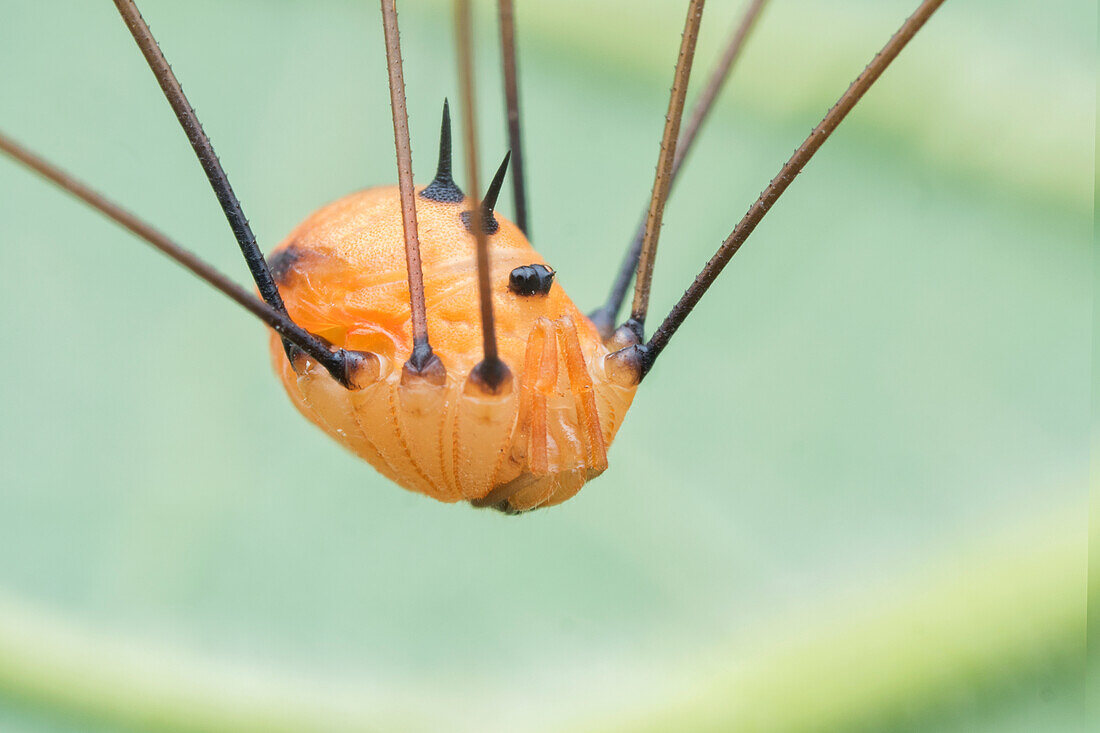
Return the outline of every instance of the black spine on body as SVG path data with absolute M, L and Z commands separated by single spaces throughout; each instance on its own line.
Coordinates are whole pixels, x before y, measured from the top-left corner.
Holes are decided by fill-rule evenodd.
M 451 127 L 448 102 L 445 98 L 442 115 L 439 155 L 436 175 L 433 181 L 418 194 L 423 198 L 444 203 L 459 203 L 466 197 L 453 179 L 452 168 L 452 156 Z
M 509 163 L 511 154 L 509 150 L 498 168 L 491 182 L 481 205 L 482 229 L 487 235 L 494 235 L 499 229 L 499 225 L 494 215 L 495 205 L 500 192 Z M 464 211 L 461 215 L 462 220 L 468 231 L 472 233 L 471 222 L 472 211 Z

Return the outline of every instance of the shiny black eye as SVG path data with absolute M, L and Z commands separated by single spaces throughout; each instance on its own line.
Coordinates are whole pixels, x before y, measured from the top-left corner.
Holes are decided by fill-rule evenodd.
M 555 273 L 552 269 L 540 264 L 521 266 L 511 271 L 509 279 L 509 291 L 521 296 L 547 295 L 550 291 Z

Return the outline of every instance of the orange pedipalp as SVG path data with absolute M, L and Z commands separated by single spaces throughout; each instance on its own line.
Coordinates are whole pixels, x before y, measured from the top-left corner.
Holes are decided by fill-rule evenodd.
M 571 389 L 575 398 L 579 420 L 585 440 L 589 470 L 598 473 L 602 472 L 608 468 L 606 448 L 593 390 L 593 383 L 585 363 L 575 325 L 569 318 L 563 318 L 556 325 L 568 374 Z
M 531 472 L 537 476 L 549 474 L 548 415 L 547 395 L 555 388 L 557 378 L 556 335 L 546 319 L 539 319 L 532 330 L 528 345 L 524 384 L 528 385 L 529 405 L 527 416 L 529 423 L 527 460 Z

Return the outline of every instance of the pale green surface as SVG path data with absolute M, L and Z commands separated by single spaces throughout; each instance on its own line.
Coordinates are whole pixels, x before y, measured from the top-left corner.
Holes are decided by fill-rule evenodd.
M 1093 296 L 1092 346 L 1092 425 L 1089 530 L 1088 624 L 1087 711 L 1095 719 L 1100 719 L 1100 615 L 1097 611 L 1100 603 L 1100 390 L 1096 386 L 1100 381 L 1100 300 Z M 1094 258 L 1094 288 L 1100 284 L 1100 258 L 1094 255 L 1100 251 L 1100 232 L 1095 225 L 1096 204 L 1100 201 L 1100 186 L 1096 186 L 1098 172 L 1094 170 L 1094 211 L 1093 244 Z M 1100 135 L 1100 130 L 1094 130 L 1094 157 Z M 1100 77 L 1095 77 L 1096 90 L 1100 90 Z M 1100 108 L 1100 94 L 1093 98 Z M 1100 37 L 1100 22 L 1097 26 Z
M 112 226 L 0 161 L 0 349 L 9 377 L 0 383 L 0 635 L 60 650 L 55 670 L 83 669 L 85 645 L 102 650 L 104 673 L 39 694 L 26 689 L 28 667 L 0 651 L 0 731 L 88 730 L 78 715 L 95 710 L 106 732 L 148 706 L 159 715 L 198 690 L 207 707 L 295 722 L 302 713 L 322 727 L 349 708 L 388 729 L 548 730 L 628 727 L 654 713 L 699 726 L 745 724 L 723 691 L 747 674 L 767 691 L 756 714 L 812 710 L 804 691 L 782 682 L 835 663 L 861 666 L 831 640 L 861 639 L 892 684 L 824 693 L 841 713 L 813 718 L 824 730 L 1066 730 L 1074 712 L 1084 601 L 1083 548 L 1088 454 L 1095 3 L 949 2 L 753 236 L 650 376 L 611 453 L 612 469 L 566 506 L 517 519 L 429 502 L 393 487 L 296 416 L 270 373 L 261 329 Z M 315 206 L 355 188 L 395 178 L 381 37 L 374 4 L 254 2 L 143 3 L 268 249 Z M 601 3 L 580 26 L 577 0 L 528 9 L 522 65 L 536 242 L 582 306 L 598 300 L 648 192 L 681 14 L 680 3 Z M 0 127 L 85 177 L 239 277 L 244 270 L 215 203 L 148 71 L 110 4 L 2 2 Z M 775 0 L 673 197 L 658 259 L 654 309 L 665 310 L 778 167 L 914 2 Z M 441 97 L 456 94 L 447 3 L 406 2 L 402 16 L 415 166 L 421 181 L 430 176 Z M 485 166 L 503 151 L 491 26 L 482 26 Z M 137 680 L 165 697 L 94 692 L 122 668 L 114 643 L 138 650 Z M 997 605 L 1017 572 L 1026 583 L 1057 582 L 1058 594 L 1012 614 Z M 708 7 L 700 73 L 740 5 L 715 1 Z M 774 645 L 789 628 L 812 637 L 791 656 Z M 959 642 L 989 628 L 1004 630 L 978 650 Z M 1008 539 L 1062 536 L 1061 555 L 1041 543 Z M 912 651 L 927 648 L 943 663 L 923 667 Z M 921 593 L 938 588 L 935 625 Z M 961 587 L 941 571 L 958 555 Z M 188 724 L 178 713 L 162 729 Z M 1014 653 L 1033 638 L 1035 654 Z

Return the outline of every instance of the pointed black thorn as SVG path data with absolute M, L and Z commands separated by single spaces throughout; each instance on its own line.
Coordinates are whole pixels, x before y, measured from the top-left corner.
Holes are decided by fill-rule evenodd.
M 510 159 L 510 150 L 498 168 L 491 182 L 481 205 L 482 226 L 485 233 L 491 235 L 498 231 L 499 225 L 494 216 L 495 205 L 506 174 Z M 470 211 L 462 212 L 462 219 L 468 230 L 470 230 Z
M 491 216 L 494 210 L 498 196 L 502 186 L 508 167 L 511 154 L 509 150 L 498 168 L 482 202 L 482 208 L 487 216 Z
M 436 175 L 434 179 L 419 195 L 423 198 L 444 203 L 459 203 L 466 197 L 454 181 L 452 173 L 452 157 L 451 126 L 448 101 L 445 99 L 443 108 L 441 125 L 439 155 Z

